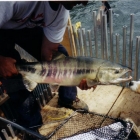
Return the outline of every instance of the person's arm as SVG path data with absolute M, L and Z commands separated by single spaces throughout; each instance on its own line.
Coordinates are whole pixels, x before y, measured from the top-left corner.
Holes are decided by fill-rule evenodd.
M 48 40 L 46 36 L 44 35 L 42 43 L 41 52 L 41 57 L 43 61 L 51 61 L 53 56 L 58 50 L 59 43 L 54 43 Z
M 90 88 L 87 86 L 87 84 L 86 79 L 83 79 L 78 86 L 81 90 L 86 90 Z
M 22 3 L 21 5 L 19 2 L 9 1 L 1 1 L 0 4 L 0 29 L 4 27 L 2 26 L 6 26 L 4 25 L 15 16 L 16 16 L 16 12 L 18 15 L 19 11 L 18 13 L 19 8 L 21 11 L 22 7 Z M 9 57 L 5 57 L 1 55 L 0 56 L 0 77 L 8 77 L 18 74 L 18 72 L 15 65 L 16 61 L 15 59 Z M 0 47 L 4 47 L 6 46 L 2 46 Z M 20 8 L 19 5 L 19 3 L 20 4 Z M 26 7 L 23 5 L 24 7 L 22 8 Z
M 83 79 L 80 83 L 78 87 L 82 90 L 86 90 L 92 88 L 96 88 L 96 85 L 91 87 L 88 87 L 86 80 L 87 79 Z
M 15 65 L 16 61 L 16 60 L 9 57 L 5 57 L 0 55 L 0 77 L 10 77 L 10 76 L 18 74 L 18 72 Z

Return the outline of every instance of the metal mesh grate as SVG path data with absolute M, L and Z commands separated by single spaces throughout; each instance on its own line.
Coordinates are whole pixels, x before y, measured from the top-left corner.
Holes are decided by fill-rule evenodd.
M 100 125 L 103 119 L 101 116 L 94 115 L 88 114 L 82 114 L 78 113 L 70 119 L 69 120 L 66 124 L 57 131 L 55 135 L 51 137 L 51 140 L 55 140 L 61 138 L 70 136 L 75 134 L 86 132 L 90 127 L 90 129 L 94 129 L 100 127 Z
M 60 123 L 59 122 L 56 128 L 52 133 L 46 133 L 47 138 L 49 138 L 51 140 L 55 140 L 65 138 L 79 134 L 81 134 L 87 132 L 91 130 L 94 130 L 98 128 L 112 124 L 116 122 L 123 121 L 119 119 L 116 119 L 105 116 L 98 114 L 92 113 L 83 113 L 85 112 L 79 113 L 82 111 L 75 111 L 70 117 L 64 121 Z

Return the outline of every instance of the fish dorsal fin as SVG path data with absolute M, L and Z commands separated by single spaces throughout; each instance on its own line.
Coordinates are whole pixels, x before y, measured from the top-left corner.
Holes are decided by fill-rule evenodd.
M 23 78 L 23 82 L 27 90 L 31 92 L 32 91 L 34 90 L 37 85 L 37 83 L 28 79 L 29 78 L 25 77 Z
M 86 79 L 88 87 L 90 87 L 100 84 L 100 82 L 99 81 L 90 79 Z
M 57 52 L 53 58 L 52 59 L 52 60 L 56 60 L 61 59 L 67 57 L 65 55 L 60 52 Z

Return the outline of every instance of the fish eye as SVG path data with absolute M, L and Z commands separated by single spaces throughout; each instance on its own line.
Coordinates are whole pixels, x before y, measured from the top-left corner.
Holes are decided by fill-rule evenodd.
M 115 70 L 115 74 L 118 74 L 119 72 L 119 70 Z

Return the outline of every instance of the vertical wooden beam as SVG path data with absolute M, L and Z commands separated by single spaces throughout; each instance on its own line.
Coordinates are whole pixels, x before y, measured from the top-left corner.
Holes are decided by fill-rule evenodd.
M 69 37 L 68 33 L 68 29 L 67 27 L 64 35 L 63 40 L 61 43 L 66 49 L 68 52 L 71 57 L 72 55 L 72 50 L 71 49 Z M 70 26 L 70 27 L 72 38 L 72 42 L 71 43 L 73 46 L 71 47 L 75 48 L 74 38 L 73 33 L 71 21 L 70 16 L 68 22 L 68 26 Z

